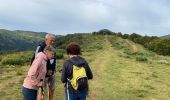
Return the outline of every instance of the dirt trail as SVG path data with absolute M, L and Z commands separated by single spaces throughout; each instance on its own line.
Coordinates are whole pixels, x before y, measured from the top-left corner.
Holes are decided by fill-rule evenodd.
M 126 39 L 125 42 L 129 45 L 130 45 L 134 52 L 140 51 L 138 49 L 138 48 L 135 43 L 132 42 Z
M 108 38 L 109 37 L 105 36 L 105 42 L 103 46 L 104 49 L 101 51 L 97 51 L 96 55 L 95 56 L 96 60 L 95 58 L 94 61 L 90 63 L 90 67 L 91 66 L 93 71 L 94 77 L 93 81 L 90 82 L 91 89 L 90 94 L 88 97 L 88 100 L 99 100 L 99 98 L 102 93 L 102 89 L 104 88 L 104 84 L 102 84 L 104 79 L 102 78 L 104 78 L 103 75 L 105 72 L 106 69 L 107 71 L 107 67 L 108 65 L 106 64 L 110 63 L 111 60 L 109 59 L 112 59 L 113 49 L 111 46 L 111 44 L 108 40 Z

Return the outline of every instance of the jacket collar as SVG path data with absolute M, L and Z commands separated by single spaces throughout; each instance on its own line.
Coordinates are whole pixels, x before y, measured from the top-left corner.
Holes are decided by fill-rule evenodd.
M 48 60 L 47 57 L 44 52 L 41 52 L 42 54 L 43 59 L 47 61 Z

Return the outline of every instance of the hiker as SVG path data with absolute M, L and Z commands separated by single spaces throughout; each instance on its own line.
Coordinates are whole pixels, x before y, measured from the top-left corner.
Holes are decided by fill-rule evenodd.
M 46 66 L 47 68 L 47 72 L 44 82 L 45 83 L 43 87 L 45 90 L 47 86 L 48 88 L 48 96 L 49 100 L 53 100 L 53 96 L 55 88 L 55 80 L 56 64 L 56 56 L 55 54 L 53 59 L 47 61 L 47 66 Z M 38 52 L 42 52 L 44 50 L 45 46 L 52 45 L 53 47 L 56 39 L 56 36 L 54 34 L 48 33 L 47 35 L 46 33 L 45 39 L 37 48 L 33 57 L 32 60 L 32 62 L 35 56 Z M 41 100 L 41 94 L 42 96 L 41 91 L 38 91 L 38 100 Z
M 67 54 L 69 58 L 69 59 L 64 62 L 62 69 L 61 81 L 64 83 L 65 83 L 65 88 L 66 100 L 86 100 L 86 98 L 88 91 L 88 79 L 92 79 L 93 77 L 92 71 L 91 70 L 88 64 L 84 58 L 79 56 L 81 53 L 81 49 L 79 45 L 74 43 L 73 43 L 69 45 L 68 46 L 66 49 Z M 76 78 L 77 75 L 77 77 L 81 74 L 81 76 L 86 76 L 80 81 L 77 83 Z M 82 73 L 76 73 L 75 72 L 74 68 L 78 68 L 78 69 L 82 70 Z M 82 82 L 82 85 L 78 86 L 80 82 Z M 78 84 L 77 86 L 76 84 L 77 84 Z
M 34 61 L 33 61 L 31 66 L 25 79 L 23 83 L 23 86 L 22 91 L 24 100 L 36 100 L 37 98 L 37 91 L 42 85 L 43 87 L 44 81 L 42 80 L 45 80 L 45 76 L 47 71 L 46 68 L 47 60 L 52 59 L 54 57 L 54 53 L 55 49 L 51 46 L 47 46 L 45 47 L 43 52 L 39 52 L 35 57 Z

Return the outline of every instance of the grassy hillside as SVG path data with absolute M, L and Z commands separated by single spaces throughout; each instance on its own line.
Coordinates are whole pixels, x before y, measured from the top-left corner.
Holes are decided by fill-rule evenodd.
M 0 52 L 15 51 L 30 50 L 34 48 L 35 48 L 36 45 L 41 41 L 42 41 L 46 33 L 28 32 L 30 31 L 19 31 L 21 30 L 12 31 L 1 29 L 0 30 Z
M 166 36 L 162 36 L 159 38 L 166 39 L 170 38 L 170 35 L 164 35 Z
M 64 44 L 57 44 L 58 48 L 57 52 L 61 52 L 64 53 L 64 57 L 57 60 L 57 69 L 56 78 L 57 82 L 56 83 L 55 100 L 64 100 L 65 97 L 64 92 L 63 84 L 60 82 L 60 78 L 61 74 L 59 71 L 61 68 L 63 63 L 67 58 L 67 56 L 62 49 L 72 41 L 80 43 L 82 50 L 82 56 L 86 58 L 92 70 L 94 75 L 94 79 L 89 81 L 90 87 L 89 95 L 88 96 L 88 100 L 170 100 L 170 75 L 169 77 L 170 69 L 170 57 L 160 56 L 152 52 L 147 51 L 140 45 L 136 44 L 131 41 L 114 36 L 110 36 L 104 35 L 106 36 L 94 35 L 83 35 L 77 36 L 71 35 L 64 37 L 69 41 Z M 0 95 L 3 100 L 22 100 L 22 96 L 21 91 L 22 84 L 25 77 L 29 68 L 29 64 L 21 65 L 4 65 L 0 62 Z M 1 62 L 5 55 L 1 55 L 0 60 Z

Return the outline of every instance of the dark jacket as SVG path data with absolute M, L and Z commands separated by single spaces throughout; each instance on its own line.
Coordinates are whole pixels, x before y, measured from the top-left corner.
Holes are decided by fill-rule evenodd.
M 47 61 L 47 70 L 52 70 L 52 73 L 53 75 L 56 70 L 56 54 L 55 54 L 53 59 Z M 34 59 L 35 59 L 35 55 L 39 52 L 43 52 L 45 47 L 46 47 L 46 46 L 45 42 L 43 42 L 40 44 L 39 45 L 36 50 L 32 58 L 31 63 L 31 65 Z
M 82 66 L 85 68 L 87 77 L 89 78 L 87 79 L 92 79 L 93 77 L 92 71 L 91 70 L 88 64 L 85 59 L 79 56 L 76 56 L 64 62 L 63 66 L 62 71 L 61 81 L 64 83 L 68 82 L 67 81 L 67 77 L 68 79 L 72 79 L 73 75 L 72 77 L 73 69 L 73 65 L 75 65 L 79 67 L 83 67 Z

